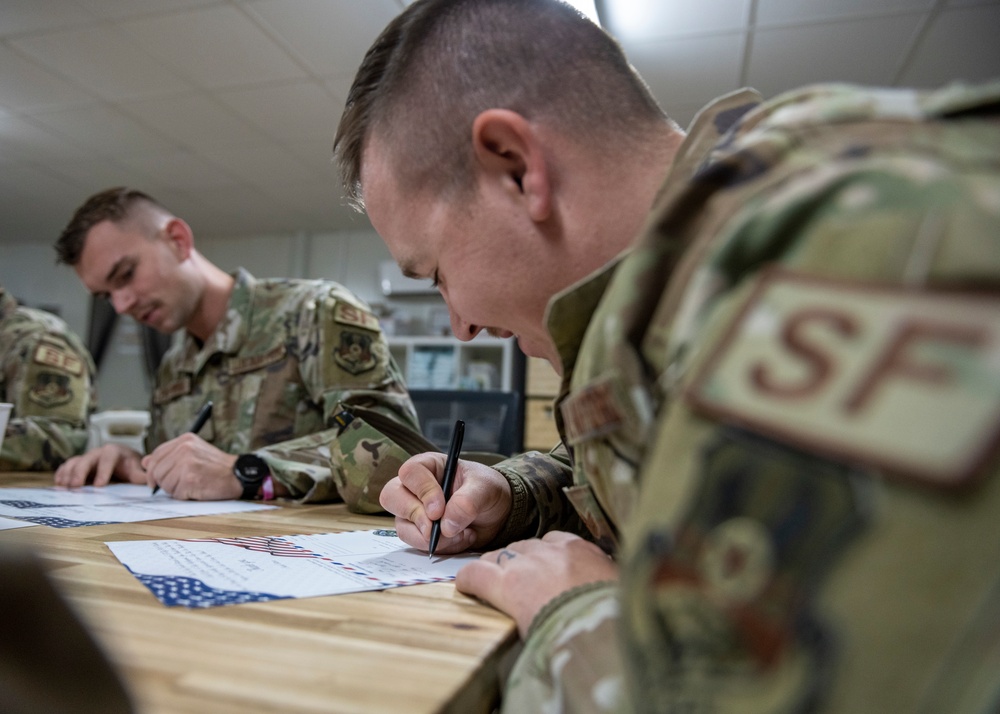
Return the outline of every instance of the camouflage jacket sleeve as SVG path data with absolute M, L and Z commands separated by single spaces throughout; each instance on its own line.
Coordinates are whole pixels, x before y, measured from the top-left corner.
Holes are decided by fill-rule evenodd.
M 623 692 L 621 657 L 617 648 L 611 645 L 617 639 L 618 609 L 615 583 L 604 582 L 584 585 L 564 593 L 546 605 L 535 618 L 530 626 L 524 648 L 507 681 L 502 710 L 505 714 L 539 711 L 571 712 L 579 714 L 623 711 L 623 703 L 620 699 Z
M 0 454 L 0 470 L 53 470 L 68 458 L 82 452 L 87 441 L 87 419 L 94 407 L 94 366 L 89 354 L 75 336 L 68 336 L 53 330 L 34 329 L 15 341 L 3 356 L 2 400 L 14 404 Z
M 488 547 L 498 547 L 514 541 L 540 536 L 551 530 L 565 530 L 590 538 L 589 534 L 576 512 L 566 499 L 563 489 L 573 484 L 573 473 L 570 459 L 565 447 L 561 443 L 545 454 L 535 451 L 527 452 L 502 461 L 492 466 L 508 480 L 512 494 L 512 510 L 504 528 Z
M 302 358 L 300 369 L 314 401 L 322 406 L 327 429 L 263 448 L 257 452 L 268 464 L 274 478 L 284 485 L 294 497 L 306 501 L 325 501 L 341 497 L 353 511 L 381 512 L 378 497 L 381 487 L 391 476 L 386 475 L 388 462 L 409 456 L 397 445 L 409 435 L 421 439 L 415 410 L 407 393 L 401 373 L 392 356 L 376 316 L 338 285 L 329 291 L 312 318 L 301 322 L 298 336 Z M 346 410 L 358 410 L 383 417 L 378 436 L 366 431 L 367 457 L 358 464 L 351 449 L 344 450 L 338 442 L 346 423 L 337 416 Z M 352 433 L 368 422 L 360 417 Z M 392 431 L 396 438 L 385 434 Z

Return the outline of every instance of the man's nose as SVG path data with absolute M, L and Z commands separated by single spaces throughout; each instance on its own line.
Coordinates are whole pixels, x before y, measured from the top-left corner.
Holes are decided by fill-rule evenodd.
M 129 290 L 117 290 L 111 292 L 110 299 L 112 305 L 117 314 L 127 314 L 134 304 L 135 300 L 134 295 Z
M 471 340 L 482 331 L 483 327 L 474 324 L 468 323 L 461 319 L 454 310 L 450 310 L 451 326 L 454 334 L 456 338 L 462 341 L 467 341 Z

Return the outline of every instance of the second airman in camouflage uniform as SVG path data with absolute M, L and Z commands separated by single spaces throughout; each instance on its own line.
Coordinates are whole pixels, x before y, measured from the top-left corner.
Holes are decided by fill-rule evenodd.
M 13 404 L 0 455 L 0 471 L 53 470 L 66 459 L 82 452 L 87 442 L 87 419 L 96 406 L 94 362 L 85 346 L 60 318 L 45 311 L 22 307 L 0 284 L 0 401 Z
M 352 509 L 367 512 L 379 510 L 378 492 L 407 454 L 401 443 L 421 451 L 430 445 L 420 437 L 415 411 L 375 315 L 343 286 L 324 280 L 258 280 L 242 269 L 231 276 L 196 251 L 191 227 L 147 195 L 128 188 L 112 188 L 90 197 L 75 213 L 56 244 L 61 260 L 71 265 L 90 292 L 108 297 L 114 308 L 161 332 L 177 335 L 159 367 L 152 396 L 151 421 L 145 457 L 113 443 L 66 462 L 55 474 L 56 484 L 72 487 L 91 481 L 101 486 L 112 477 L 161 487 L 174 497 L 199 500 L 283 496 L 309 500 L 329 500 L 342 496 Z M 196 416 L 208 401 L 214 406 L 208 421 L 196 434 L 189 433 Z
M 329 500 L 338 497 L 338 484 L 358 510 L 377 510 L 377 487 L 370 496 L 363 496 L 373 464 L 389 463 L 398 446 L 390 439 L 366 439 L 364 449 L 368 457 L 361 465 L 343 457 L 339 440 L 343 428 L 333 417 L 352 407 L 384 415 L 398 435 L 419 432 L 414 409 L 375 315 L 351 293 L 335 282 L 319 280 L 258 279 L 239 269 L 226 315 L 208 340 L 201 345 L 187 332 L 180 333 L 160 364 L 152 397 L 152 418 L 147 451 L 188 431 L 198 409 L 207 401 L 213 401 L 212 417 L 198 435 L 223 451 L 235 454 L 257 452 L 267 463 L 273 477 L 295 497 L 310 500 Z

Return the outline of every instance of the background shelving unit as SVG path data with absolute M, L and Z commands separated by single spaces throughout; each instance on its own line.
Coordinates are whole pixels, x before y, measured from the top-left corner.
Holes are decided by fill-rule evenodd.
M 520 391 L 517 360 L 521 354 L 514 340 L 481 335 L 469 342 L 463 342 L 451 337 L 425 336 L 388 336 L 390 350 L 403 372 L 409 389 L 459 389 Z

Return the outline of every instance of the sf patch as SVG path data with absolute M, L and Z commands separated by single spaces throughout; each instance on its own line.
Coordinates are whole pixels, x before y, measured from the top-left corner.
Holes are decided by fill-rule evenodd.
M 50 409 L 70 403 L 75 397 L 70 385 L 70 379 L 66 374 L 48 371 L 40 371 L 35 374 L 35 378 L 28 391 L 28 400 L 46 409 Z
M 688 396 L 693 407 L 712 418 L 723 420 L 846 463 L 863 463 L 896 477 L 939 487 L 957 487 L 981 475 L 1000 441 L 1000 293 L 905 289 L 898 286 L 827 280 L 781 270 L 767 272 L 698 375 Z
M 376 367 L 377 361 L 372 349 L 372 338 L 371 334 L 358 331 L 344 330 L 340 332 L 340 341 L 333 351 L 333 360 L 340 368 L 353 375 L 357 375 L 370 371 Z
M 35 363 L 77 376 L 82 375 L 84 370 L 83 362 L 75 355 L 58 345 L 48 342 L 40 342 L 36 347 L 32 358 Z

